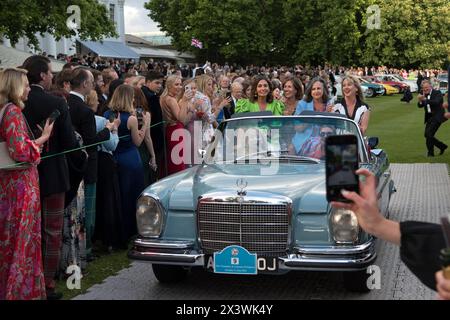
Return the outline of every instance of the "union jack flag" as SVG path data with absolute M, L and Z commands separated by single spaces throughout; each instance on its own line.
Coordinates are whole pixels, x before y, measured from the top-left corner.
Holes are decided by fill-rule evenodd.
M 202 42 L 197 39 L 193 38 L 192 37 L 191 45 L 200 49 L 204 48 L 203 47 L 203 46 Z

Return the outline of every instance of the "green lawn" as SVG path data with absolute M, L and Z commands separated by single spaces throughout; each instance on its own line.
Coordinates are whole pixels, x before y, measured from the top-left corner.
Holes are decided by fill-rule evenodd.
M 437 156 L 433 158 L 426 157 L 426 148 L 425 143 L 423 118 L 424 120 L 424 110 L 417 108 L 417 101 L 414 100 L 409 104 L 400 101 L 401 95 L 396 95 L 388 97 L 385 96 L 368 99 L 367 102 L 372 108 L 372 112 L 368 132 L 368 136 L 376 136 L 380 138 L 380 143 L 379 147 L 385 149 L 392 163 L 450 163 L 450 149 L 442 156 Z M 60 281 L 58 284 L 58 290 L 64 293 L 64 299 L 70 299 L 79 294 L 85 293 L 90 287 L 101 282 L 108 277 L 115 274 L 124 268 L 129 267 L 130 263 L 126 255 L 126 251 L 122 251 L 109 255 L 103 254 L 100 258 L 89 264 L 88 269 L 88 274 L 81 280 L 81 290 L 68 290 L 66 286 L 66 281 Z M 437 137 L 445 143 L 450 144 L 450 121 L 443 124 L 438 132 Z M 436 155 L 440 152 L 436 150 Z
M 427 152 L 424 135 L 424 110 L 417 107 L 417 100 L 415 99 L 408 104 L 400 101 L 401 95 L 388 96 L 367 99 L 367 103 L 372 107 L 371 117 L 367 134 L 369 136 L 375 136 L 380 138 L 380 143 L 379 147 L 385 149 L 392 163 L 450 163 L 450 148 L 444 155 L 439 156 L 439 149 L 435 150 L 435 158 L 429 158 L 425 156 Z M 450 144 L 450 121 L 444 123 L 440 128 L 436 136 L 440 140 L 447 144 Z
M 108 277 L 116 274 L 121 270 L 130 266 L 130 261 L 128 260 L 126 251 L 120 251 L 110 254 L 100 254 L 100 257 L 88 264 L 87 270 L 88 274 L 81 279 L 81 290 L 69 290 L 66 284 L 66 280 L 62 280 L 57 283 L 57 291 L 62 292 L 64 296 L 63 299 L 68 300 L 80 294 L 84 293 L 92 286 L 101 282 Z

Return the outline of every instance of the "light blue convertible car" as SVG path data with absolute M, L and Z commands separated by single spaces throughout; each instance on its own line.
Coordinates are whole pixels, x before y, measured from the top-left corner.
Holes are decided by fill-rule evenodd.
M 217 273 L 249 275 L 263 273 L 279 274 L 294 270 L 329 271 L 343 272 L 344 286 L 351 291 L 367 291 L 368 267 L 374 264 L 377 257 L 374 238 L 362 231 L 354 213 L 350 211 L 332 209 L 326 199 L 325 172 L 322 131 L 332 132 L 337 135 L 352 134 L 358 136 L 360 165 L 374 172 L 378 179 L 379 206 L 384 214 L 388 214 L 389 202 L 394 189 L 388 158 L 385 152 L 376 148 L 377 138 L 364 139 L 356 123 L 336 114 L 311 112 L 299 116 L 283 117 L 261 114 L 241 114 L 221 124 L 203 158 L 202 163 L 151 185 L 143 192 L 138 201 L 136 214 L 139 235 L 128 255 L 131 260 L 151 263 L 156 278 L 161 282 L 181 281 L 187 276 L 191 268 L 198 267 Z

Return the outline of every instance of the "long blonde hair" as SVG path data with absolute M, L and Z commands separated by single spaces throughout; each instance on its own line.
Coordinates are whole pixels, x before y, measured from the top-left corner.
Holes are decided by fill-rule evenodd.
M 134 109 L 133 105 L 134 95 L 134 89 L 131 85 L 122 84 L 115 90 L 111 100 L 109 103 L 109 106 L 112 111 L 116 111 L 123 112 L 133 113 Z
M 345 80 L 346 82 L 346 80 L 350 81 L 357 89 L 356 97 L 361 101 L 359 102 L 364 102 L 364 96 L 363 91 L 361 87 L 360 81 L 355 77 L 351 75 L 346 75 L 342 80 L 342 87 Z
M 161 93 L 161 98 L 163 98 L 169 95 L 169 89 L 173 87 L 175 83 L 178 79 L 182 80 L 182 78 L 176 75 L 172 75 L 167 78 L 165 88 L 162 94 Z M 177 100 L 178 102 L 178 99 Z
M 197 85 L 197 91 L 201 92 L 203 94 L 208 97 L 212 100 L 213 96 L 212 98 L 211 93 L 206 92 L 207 85 L 209 81 L 213 81 L 213 79 L 211 76 L 204 74 L 195 78 L 195 81 Z
M 8 68 L 0 72 L 0 110 L 6 103 L 10 102 L 18 106 L 23 109 L 24 105 L 22 98 L 26 84 L 26 79 L 27 71 L 23 69 L 15 68 Z

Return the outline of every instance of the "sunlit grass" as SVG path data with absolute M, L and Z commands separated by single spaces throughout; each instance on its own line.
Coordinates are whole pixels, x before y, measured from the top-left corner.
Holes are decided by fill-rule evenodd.
M 408 104 L 400 101 L 402 95 L 395 95 L 387 97 L 386 96 L 367 99 L 367 103 L 372 107 L 371 117 L 367 134 L 369 136 L 376 136 L 380 138 L 380 143 L 379 147 L 385 149 L 391 162 L 396 163 L 450 163 L 450 149 L 441 156 L 439 156 L 439 150 L 435 149 L 435 158 L 428 158 L 424 135 L 424 110 L 417 107 L 417 99 L 415 99 Z M 440 140 L 447 144 L 450 144 L 450 121 L 442 124 L 436 136 Z

